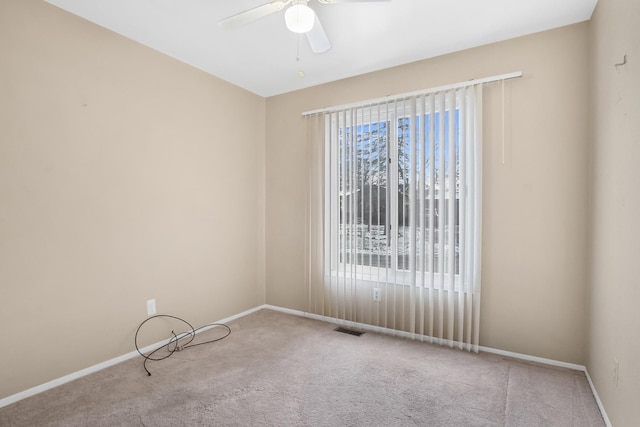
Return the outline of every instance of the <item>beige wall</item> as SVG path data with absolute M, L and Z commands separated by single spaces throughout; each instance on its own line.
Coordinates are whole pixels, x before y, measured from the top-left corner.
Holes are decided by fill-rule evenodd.
M 640 178 L 640 4 L 637 0 L 600 0 L 590 23 L 591 71 L 591 132 L 592 136 L 591 181 L 592 192 L 591 209 L 591 281 L 589 339 L 587 366 L 611 421 L 616 427 L 637 426 L 640 421 L 640 253 L 640 193 L 638 186 Z M 614 358 L 619 361 L 619 380 L 617 386 L 613 380 Z M 613 65 L 622 61 L 627 54 L 627 64 L 618 68 Z
M 71 15 L 41 1 L 3 0 L 0 4 L 0 320 L 3 349 L 0 356 L 0 398 L 134 350 L 134 330 L 146 316 L 146 299 L 156 298 L 159 312 L 182 316 L 197 326 L 264 304 L 264 99 Z
M 636 183 L 640 181 L 637 164 L 640 159 L 640 84 L 638 80 L 640 5 L 634 0 L 600 0 L 592 21 L 377 72 L 265 100 L 39 1 L 3 0 L 0 4 L 0 313 L 5 343 L 0 364 L 0 398 L 131 351 L 136 327 L 146 316 L 145 300 L 156 297 L 160 312 L 180 315 L 199 325 L 265 303 L 301 310 L 306 310 L 305 259 L 306 152 L 300 112 L 522 69 L 524 78 L 506 83 L 504 163 L 502 137 L 502 95 L 499 83 L 485 89 L 485 151 L 482 345 L 586 365 L 615 426 L 633 425 L 639 418 L 640 374 L 640 311 L 634 305 L 640 298 L 637 283 L 640 227 L 634 225 L 640 205 Z M 620 362 L 620 383 L 612 382 L 613 358 Z M 627 53 L 628 65 L 613 67 Z
M 267 303 L 299 310 L 307 309 L 304 266 L 305 240 L 306 167 L 305 133 L 300 113 L 310 110 L 520 70 L 524 72 L 524 78 L 505 83 L 507 121 L 504 165 L 502 161 L 502 99 L 500 83 L 487 85 L 485 91 L 485 142 L 483 280 L 481 345 L 579 364 L 584 363 L 586 290 L 588 171 L 587 101 L 588 25 L 583 23 L 386 70 L 267 99 L 266 176 L 266 260 Z

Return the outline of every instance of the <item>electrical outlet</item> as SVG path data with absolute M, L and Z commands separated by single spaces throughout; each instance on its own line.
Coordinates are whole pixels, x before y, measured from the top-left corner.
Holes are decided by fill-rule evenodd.
M 148 316 L 151 316 L 156 314 L 156 300 L 154 299 L 149 299 L 151 300 L 147 300 L 147 312 Z
M 616 386 L 619 384 L 619 362 L 616 357 L 613 360 L 613 381 Z
M 381 301 L 381 289 L 379 288 L 373 288 L 373 300 L 376 301 Z

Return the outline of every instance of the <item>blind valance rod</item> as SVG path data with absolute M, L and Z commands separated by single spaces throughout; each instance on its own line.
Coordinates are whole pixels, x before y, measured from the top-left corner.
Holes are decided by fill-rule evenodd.
M 338 111 L 350 108 L 362 107 L 367 105 L 399 100 L 417 96 L 426 95 L 443 91 L 487 83 L 523 77 L 523 72 L 521 71 L 510 73 L 466 81 L 453 84 L 440 86 L 423 90 L 388 96 L 356 103 L 303 112 L 301 116 L 307 116 Z

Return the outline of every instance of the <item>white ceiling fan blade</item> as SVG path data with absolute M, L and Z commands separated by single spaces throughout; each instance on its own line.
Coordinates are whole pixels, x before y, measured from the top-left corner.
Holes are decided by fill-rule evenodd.
M 221 20 L 218 22 L 221 27 L 226 28 L 237 28 L 261 18 L 284 9 L 284 6 L 290 2 L 277 0 L 266 4 L 244 11 Z
M 310 31 L 306 33 L 309 44 L 311 48 L 314 53 L 321 53 L 325 52 L 331 48 L 331 45 L 316 13 L 313 27 Z

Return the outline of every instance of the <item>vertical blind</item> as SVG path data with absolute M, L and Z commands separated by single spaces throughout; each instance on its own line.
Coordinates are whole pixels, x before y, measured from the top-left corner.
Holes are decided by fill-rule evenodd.
M 482 84 L 469 85 L 332 109 L 306 117 L 309 159 L 308 262 L 309 313 L 384 328 L 419 339 L 477 351 L 479 339 L 482 187 Z

